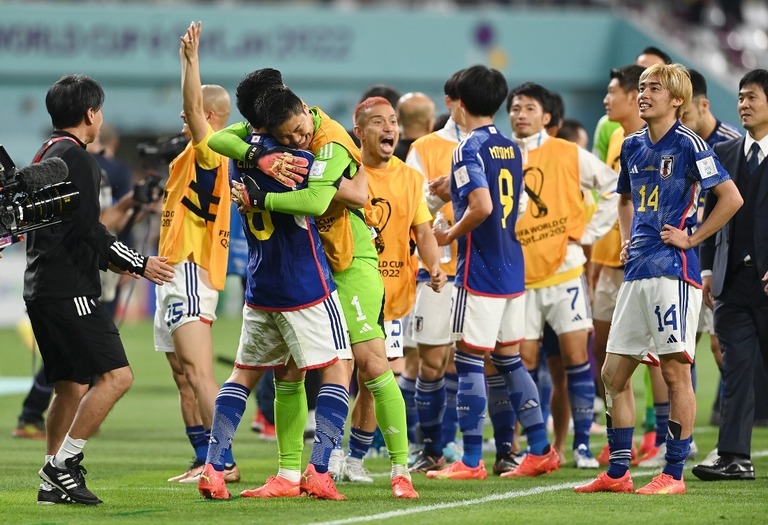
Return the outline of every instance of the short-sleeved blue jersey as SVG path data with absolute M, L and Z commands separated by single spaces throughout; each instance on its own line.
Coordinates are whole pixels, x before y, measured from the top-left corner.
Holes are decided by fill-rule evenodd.
M 716 155 L 705 141 L 678 121 L 655 145 L 649 140 L 647 127 L 627 137 L 623 144 L 620 159 L 621 165 L 617 188 L 619 194 L 631 193 L 634 209 L 631 234 L 630 257 L 625 266 L 624 279 L 628 281 L 652 277 L 671 276 L 701 286 L 700 268 L 695 249 L 681 250 L 671 245 L 664 244 L 659 235 L 665 223 L 685 231 L 690 235 L 696 224 L 696 215 L 700 192 L 729 180 L 730 176 L 720 163 Z
M 313 217 L 296 216 L 272 211 L 258 210 L 241 215 L 243 227 L 248 244 L 247 284 L 245 294 L 245 302 L 255 309 L 275 311 L 298 310 L 321 302 L 336 289 Z M 283 192 L 292 190 L 261 172 L 253 163 L 231 160 L 230 165 L 230 179 L 241 180 L 246 177 L 252 178 L 260 189 L 269 192 Z M 254 134 L 245 139 L 250 143 L 257 143 L 269 149 L 280 145 L 270 136 Z M 306 158 L 311 164 L 314 158 L 311 152 L 295 150 L 292 154 Z M 306 180 L 295 188 L 300 189 L 306 186 Z
M 719 120 L 716 120 L 716 126 L 710 136 L 706 138 L 706 142 L 712 147 L 718 143 L 740 137 L 741 133 L 733 126 Z
M 524 191 L 521 153 L 517 145 L 493 126 L 484 126 L 474 130 L 459 145 L 453 155 L 451 186 L 451 193 L 456 223 L 465 215 L 468 205 L 468 196 L 475 189 L 488 188 L 493 205 L 493 211 L 477 228 L 458 239 L 457 269 L 455 283 L 478 295 L 502 297 L 512 297 L 525 292 L 523 251 L 515 233 L 515 225 L 518 215 L 520 193 Z

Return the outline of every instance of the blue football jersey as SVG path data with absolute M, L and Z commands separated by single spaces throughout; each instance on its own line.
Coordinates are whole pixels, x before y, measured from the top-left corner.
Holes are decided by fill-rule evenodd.
M 741 133 L 733 126 L 717 119 L 715 128 L 708 138 L 706 138 L 706 142 L 712 147 L 718 143 L 740 137 Z
M 678 121 L 661 140 L 654 144 L 649 140 L 647 127 L 627 137 L 623 144 L 620 159 L 621 165 L 617 188 L 619 194 L 631 193 L 634 209 L 631 235 L 630 256 L 625 266 L 624 279 L 629 280 L 666 276 L 676 277 L 697 285 L 701 284 L 700 269 L 695 249 L 681 250 L 673 246 L 664 244 L 659 235 L 665 223 L 685 231 L 690 235 L 695 225 L 700 192 L 729 180 L 730 176 L 720 163 L 716 155 L 705 141 Z
M 227 275 L 236 275 L 242 277 L 247 276 L 248 254 L 248 242 L 245 236 L 243 229 L 236 226 L 233 221 L 234 227 L 230 227 L 229 248 L 227 266 Z M 238 217 L 238 209 L 234 201 L 231 205 L 230 216 L 232 218 Z
M 313 218 L 263 210 L 259 210 L 240 215 L 248 245 L 247 283 L 245 294 L 245 303 L 256 309 L 276 311 L 296 310 L 320 303 L 336 289 L 320 238 Z M 260 189 L 269 192 L 293 191 L 260 171 L 254 163 L 231 160 L 229 168 L 231 179 L 240 181 L 245 177 L 251 177 Z M 280 145 L 270 136 L 255 134 L 245 138 L 248 143 L 257 143 L 269 149 Z M 311 164 L 315 156 L 311 152 L 295 150 L 291 154 L 306 158 Z M 306 186 L 306 179 L 295 188 L 300 189 Z
M 714 147 L 715 144 L 737 138 L 741 136 L 741 133 L 733 126 L 716 119 L 716 126 L 712 132 L 706 140 L 710 147 Z M 702 191 L 699 200 L 699 207 L 703 206 L 705 201 L 706 191 Z M 700 249 L 700 245 L 699 247 L 696 249 Z
M 523 293 L 525 288 L 523 251 L 515 232 L 515 225 L 518 215 L 519 197 L 524 188 L 521 153 L 517 145 L 491 125 L 474 129 L 459 145 L 453 154 L 451 191 L 456 223 L 460 220 L 467 211 L 469 194 L 475 189 L 484 188 L 489 190 L 494 210 L 477 228 L 458 239 L 457 269 L 455 283 L 478 295 L 502 297 L 512 297 Z

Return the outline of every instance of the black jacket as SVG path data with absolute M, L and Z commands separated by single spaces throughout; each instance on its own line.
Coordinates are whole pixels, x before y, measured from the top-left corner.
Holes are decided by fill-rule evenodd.
M 712 280 L 711 291 L 713 296 L 717 297 L 722 293 L 728 266 L 730 245 L 733 238 L 734 219 L 732 218 L 721 230 L 704 241 L 701 246 L 700 255 L 701 270 L 712 270 Z M 759 182 L 756 188 L 756 201 L 754 211 L 754 226 L 755 264 L 757 268 L 757 272 L 761 278 L 768 270 L 768 206 L 765 201 L 768 196 L 768 162 L 763 162 L 757 175 Z M 713 149 L 718 156 L 723 167 L 728 171 L 736 184 L 744 159 L 744 137 L 740 137 L 716 144 Z M 705 220 L 709 215 L 717 202 L 717 198 L 712 192 L 708 192 L 706 197 L 704 215 Z M 746 203 L 748 196 L 743 196 Z
M 54 157 L 61 158 L 67 165 L 69 172 L 67 180 L 72 182 L 81 194 L 79 208 L 60 223 L 29 232 L 26 237 L 27 265 L 24 282 L 24 301 L 46 302 L 78 297 L 98 297 L 101 293 L 99 269 L 106 270 L 108 262 L 124 270 L 128 270 L 141 275 L 146 265 L 145 257 L 117 241 L 100 222 L 99 187 L 101 175 L 100 168 L 94 157 L 85 150 L 85 144 L 71 134 L 57 130 L 38 152 L 39 160 Z

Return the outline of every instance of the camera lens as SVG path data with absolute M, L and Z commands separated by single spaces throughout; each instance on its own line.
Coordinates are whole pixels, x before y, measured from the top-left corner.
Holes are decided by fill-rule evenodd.
M 30 195 L 19 205 L 19 226 L 33 225 L 70 213 L 79 207 L 80 197 L 76 187 L 70 182 L 62 182 L 42 189 Z

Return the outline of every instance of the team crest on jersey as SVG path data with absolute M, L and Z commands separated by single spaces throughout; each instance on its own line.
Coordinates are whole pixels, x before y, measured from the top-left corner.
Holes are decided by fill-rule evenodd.
M 672 175 L 673 169 L 674 156 L 670 155 L 663 155 L 661 159 L 660 174 L 663 179 L 665 179 Z

